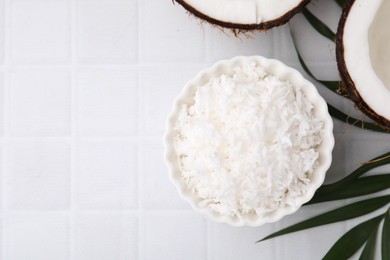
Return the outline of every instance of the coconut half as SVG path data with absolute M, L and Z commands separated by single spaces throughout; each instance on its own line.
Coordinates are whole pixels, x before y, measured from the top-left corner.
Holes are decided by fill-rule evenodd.
M 247 30 L 265 30 L 284 24 L 297 13 L 301 11 L 310 0 L 174 0 L 180 4 L 187 10 L 194 15 L 212 24 L 230 29 Z
M 343 85 L 346 89 L 350 99 L 354 101 L 356 105 L 360 110 L 373 119 L 386 129 L 390 130 L 390 20 L 390 0 L 348 0 L 343 10 L 338 29 L 336 44 L 336 54 L 340 73 Z

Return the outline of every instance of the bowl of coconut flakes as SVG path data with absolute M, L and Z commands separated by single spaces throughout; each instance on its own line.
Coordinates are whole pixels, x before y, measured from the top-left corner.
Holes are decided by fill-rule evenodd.
M 195 210 L 208 216 L 215 221 L 227 223 L 236 226 L 256 226 L 277 221 L 283 217 L 293 213 L 312 198 L 315 192 L 322 184 L 332 159 L 331 154 L 334 146 L 333 125 L 325 100 L 320 96 L 313 84 L 308 81 L 297 71 L 276 60 L 268 59 L 258 56 L 244 57 L 240 56 L 229 60 L 223 60 L 202 71 L 193 79 L 188 82 L 174 103 L 172 111 L 169 116 L 164 140 L 166 161 L 169 168 L 170 176 L 181 197 L 189 203 Z

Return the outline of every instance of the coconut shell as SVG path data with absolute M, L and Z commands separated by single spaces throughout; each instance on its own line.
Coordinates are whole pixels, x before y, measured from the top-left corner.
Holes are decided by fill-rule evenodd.
M 280 26 L 288 22 L 293 16 L 301 11 L 311 0 L 302 0 L 299 5 L 289 11 L 282 16 L 276 19 L 264 22 L 257 24 L 239 24 L 226 22 L 215 19 L 211 17 L 200 12 L 187 3 L 183 0 L 172 0 L 178 3 L 184 7 L 188 12 L 201 19 L 211 24 L 221 27 L 231 29 L 237 33 L 254 30 L 255 31 L 265 31 L 275 27 Z M 213 0 L 208 0 L 211 1 Z
M 352 100 L 355 104 L 358 109 L 371 118 L 380 126 L 387 130 L 390 130 L 390 120 L 378 114 L 372 109 L 369 106 L 364 100 L 357 89 L 354 82 L 349 74 L 348 69 L 344 55 L 344 45 L 343 43 L 344 27 L 348 17 L 348 15 L 355 0 L 347 0 L 343 8 L 342 15 L 339 22 L 336 38 L 336 55 L 338 67 L 343 86 L 348 94 L 348 98 Z

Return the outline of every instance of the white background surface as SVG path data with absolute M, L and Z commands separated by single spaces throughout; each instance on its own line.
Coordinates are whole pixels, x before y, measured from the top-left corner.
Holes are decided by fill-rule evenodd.
M 187 80 L 195 76 L 198 71 L 223 58 L 256 54 L 279 59 L 291 66 L 300 69 L 287 26 L 270 31 L 237 38 L 189 17 L 181 7 L 165 0 L 0 0 L 0 126 L 0 200 L 0 257 L 5 260 L 56 260 L 69 259 L 88 260 L 161 259 L 217 260 L 242 259 L 319 259 L 346 229 L 353 226 L 353 221 L 315 229 L 257 244 L 256 240 L 286 225 L 343 203 L 328 204 L 305 208 L 280 222 L 259 227 L 235 228 L 211 222 L 195 212 L 180 199 L 169 179 L 163 159 L 162 135 L 164 130 L 164 122 L 173 100 Z M 329 172 L 329 180 L 335 180 L 367 160 L 388 150 L 390 138 L 385 135 L 369 133 L 336 122 L 336 143 L 333 166 Z M 319 76 L 328 79 L 337 78 L 332 46 L 314 33 L 301 17 L 297 17 L 292 24 L 304 57 Z M 337 23 L 338 8 L 327 0 L 310 4 L 323 17 L 329 19 L 333 29 Z M 345 104 L 325 90 L 319 89 L 330 102 L 352 113 L 352 106 Z

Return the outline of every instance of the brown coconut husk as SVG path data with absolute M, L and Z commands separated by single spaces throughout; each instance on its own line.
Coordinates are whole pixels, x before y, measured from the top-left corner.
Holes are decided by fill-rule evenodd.
M 190 5 L 184 0 L 172 0 L 178 3 L 184 7 L 188 12 L 201 19 L 211 24 L 216 26 L 233 30 L 236 35 L 248 31 L 265 31 L 275 27 L 280 26 L 286 23 L 296 14 L 302 11 L 302 9 L 312 0 L 302 0 L 299 5 L 289 11 L 282 16 L 276 19 L 269 21 L 264 22 L 257 24 L 239 24 L 221 21 L 213 18 L 202 13 L 197 10 Z
M 387 130 L 390 130 L 390 120 L 378 114 L 373 110 L 369 106 L 364 100 L 356 88 L 355 84 L 350 75 L 348 71 L 348 68 L 345 60 L 344 53 L 343 34 L 344 36 L 344 27 L 348 17 L 348 15 L 355 0 L 347 0 L 345 6 L 344 4 L 342 15 L 339 22 L 336 38 L 336 56 L 337 60 L 338 68 L 342 82 L 343 87 L 344 87 L 348 94 L 348 98 L 352 100 L 355 104 L 357 108 L 376 122 L 382 127 Z

